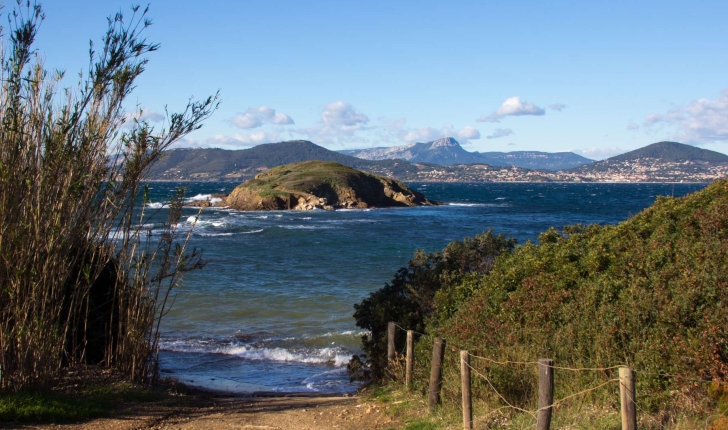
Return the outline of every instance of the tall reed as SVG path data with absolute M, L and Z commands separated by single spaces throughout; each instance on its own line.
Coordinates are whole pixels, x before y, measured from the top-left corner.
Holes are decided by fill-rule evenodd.
M 87 362 L 92 334 L 103 343 L 98 362 L 124 370 L 132 380 L 147 380 L 155 375 L 159 323 L 167 308 L 169 294 L 184 272 L 201 266 L 201 253 L 187 250 L 187 238 L 179 238 L 177 227 L 182 195 L 174 197 L 164 235 L 152 237 L 147 216 L 139 207 L 145 173 L 170 145 L 197 128 L 217 107 L 218 95 L 199 101 L 190 101 L 183 113 L 168 113 L 164 129 L 156 130 L 148 123 L 126 113 L 123 104 L 148 62 L 146 55 L 159 47 L 141 36 L 150 23 L 146 10 L 135 6 L 128 22 L 120 12 L 110 18 L 99 49 L 90 43 L 88 72 L 80 74 L 76 89 L 60 88 L 65 72 L 47 72 L 32 45 L 44 16 L 39 5 L 23 7 L 20 1 L 2 35 L 0 105 L 0 326 L 0 389 L 13 390 L 50 383 L 64 365 Z

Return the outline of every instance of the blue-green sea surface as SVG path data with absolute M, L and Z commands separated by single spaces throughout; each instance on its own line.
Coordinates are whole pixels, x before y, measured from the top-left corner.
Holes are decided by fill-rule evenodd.
M 490 229 L 517 238 L 520 244 L 534 239 L 546 229 L 579 223 L 616 224 L 652 204 L 658 195 L 680 196 L 700 189 L 705 185 L 683 184 L 539 184 L 533 183 L 459 184 L 410 184 L 429 198 L 448 203 L 444 206 L 369 210 L 244 212 L 221 208 L 204 208 L 194 228 L 190 246 L 203 248 L 208 265 L 202 270 L 188 273 L 174 295 L 173 307 L 163 320 L 163 334 L 161 342 L 161 369 L 164 376 L 171 376 L 192 385 L 234 392 L 264 391 L 345 393 L 354 391 L 358 386 L 349 382 L 345 366 L 352 354 L 357 353 L 363 332 L 353 324 L 353 304 L 388 282 L 399 267 L 406 265 L 415 250 L 438 251 L 448 243 Z M 185 186 L 188 199 L 203 199 L 214 193 L 229 193 L 235 183 L 150 183 L 151 200 L 146 210 L 159 210 L 159 216 L 165 216 L 164 202 L 181 186 Z M 185 207 L 179 227 L 189 230 L 199 209 Z

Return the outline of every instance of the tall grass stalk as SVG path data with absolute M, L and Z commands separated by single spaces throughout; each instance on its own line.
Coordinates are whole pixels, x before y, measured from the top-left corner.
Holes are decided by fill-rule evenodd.
M 141 381 L 154 377 L 160 320 L 168 306 L 167 297 L 184 272 L 201 266 L 200 252 L 187 250 L 187 237 L 179 240 L 177 228 L 182 196 L 174 196 L 164 234 L 152 237 L 145 213 L 138 208 L 145 173 L 170 145 L 197 128 L 217 108 L 217 95 L 201 101 L 190 101 L 183 113 L 168 113 L 164 128 L 156 131 L 149 123 L 125 112 L 123 105 L 148 62 L 146 55 L 159 47 L 141 36 L 150 23 L 146 10 L 135 6 L 128 21 L 120 12 L 110 18 L 99 49 L 90 43 L 88 72 L 79 74 L 77 87 L 60 89 L 65 72 L 47 71 L 32 45 L 44 16 L 38 5 L 24 7 L 19 2 L 1 35 L 0 109 L 0 389 L 13 390 L 50 383 L 64 365 L 87 362 L 92 353 L 99 355 L 95 361 L 124 370 L 132 380 Z M 102 345 L 100 353 L 91 352 L 90 345 Z

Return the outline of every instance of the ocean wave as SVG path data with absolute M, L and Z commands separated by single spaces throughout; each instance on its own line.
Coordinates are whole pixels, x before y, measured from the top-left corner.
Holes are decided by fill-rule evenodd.
M 310 338 L 326 337 L 343 336 L 354 336 L 359 337 L 365 335 L 369 335 L 371 331 L 365 330 L 347 330 L 340 332 L 329 332 L 319 335 L 310 336 Z
M 151 202 L 144 205 L 148 208 L 153 209 L 160 209 L 168 207 L 168 205 L 166 204 L 161 203 L 157 202 Z
M 212 198 L 212 194 L 198 194 L 194 196 L 187 199 L 187 201 L 205 201 Z
M 488 206 L 487 204 L 483 203 L 448 203 L 449 206 L 468 207 L 483 207 Z
M 303 348 L 293 349 L 278 347 L 257 347 L 249 345 L 221 345 L 214 342 L 192 341 L 176 341 L 160 341 L 160 350 L 176 352 L 221 354 L 234 356 L 253 361 L 265 361 L 310 364 L 330 364 L 337 367 L 345 366 L 351 358 L 350 352 L 338 347 L 329 347 L 314 349 L 307 349 Z
M 333 219 L 329 220 L 323 220 L 319 222 L 322 223 L 343 224 L 346 223 L 380 223 L 380 221 L 379 220 L 371 219 Z
M 300 224 L 296 225 L 277 225 L 277 227 L 285 229 L 294 230 L 314 230 L 331 229 L 335 227 L 333 227 L 310 225 L 303 225 Z

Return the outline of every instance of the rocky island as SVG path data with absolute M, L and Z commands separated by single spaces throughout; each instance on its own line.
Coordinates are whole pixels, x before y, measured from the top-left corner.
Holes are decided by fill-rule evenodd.
M 423 194 L 413 190 L 397 180 L 363 172 L 338 163 L 314 160 L 275 167 L 239 185 L 215 206 L 227 206 L 234 209 L 247 211 L 258 210 L 275 210 L 352 209 L 438 205 L 438 203 L 428 200 Z

